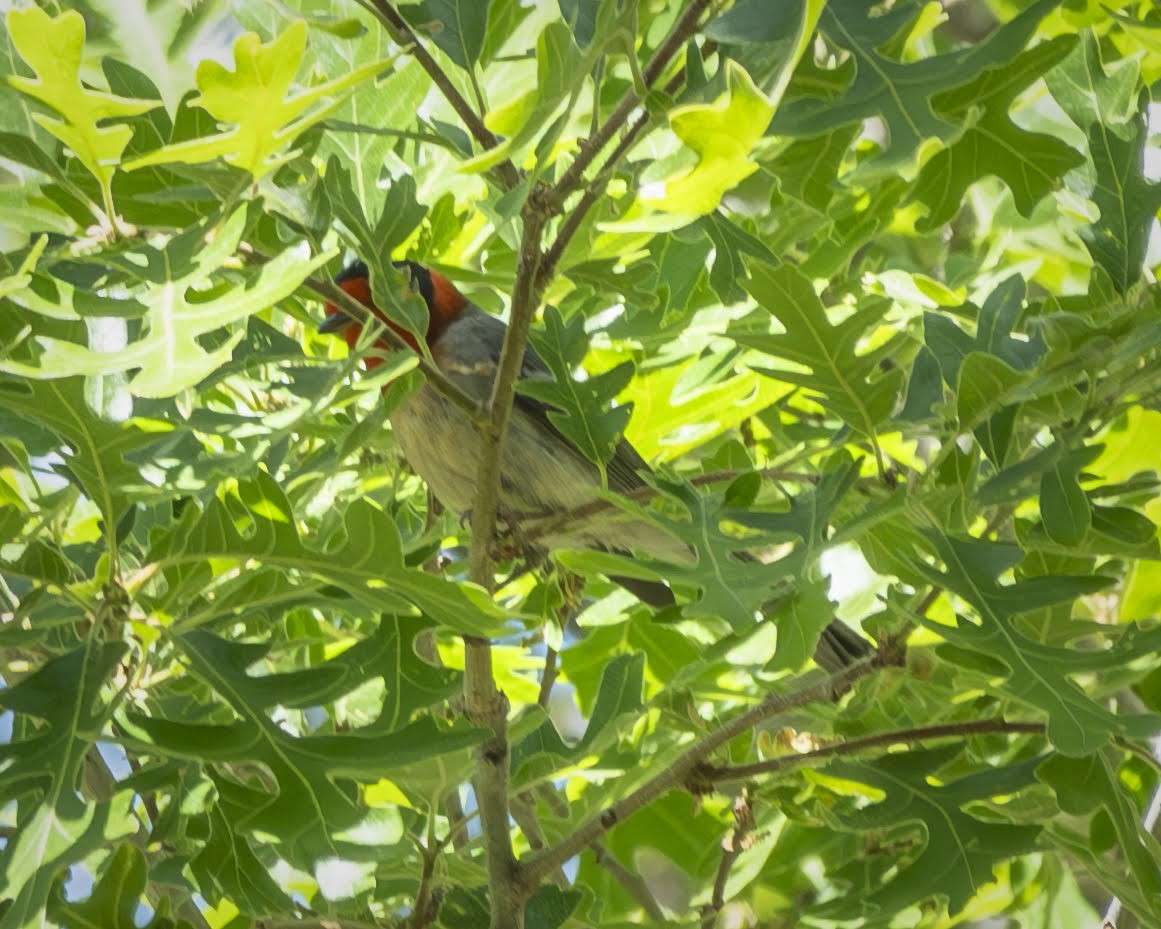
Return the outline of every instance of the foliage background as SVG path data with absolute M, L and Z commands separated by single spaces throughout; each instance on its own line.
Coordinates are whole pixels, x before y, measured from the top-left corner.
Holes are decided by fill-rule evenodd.
M 469 789 L 486 731 L 463 717 L 464 635 L 493 637 L 492 674 L 509 701 L 511 842 L 535 880 L 511 889 L 525 926 L 720 925 L 1089 926 L 1117 899 L 1123 925 L 1161 925 L 1161 855 L 1143 818 L 1158 785 L 1158 504 L 1157 116 L 1151 97 L 1161 73 L 1161 16 L 1147 0 L 923 3 L 575 0 L 347 4 L 93 0 L 74 9 L 29 6 L 7 13 L 0 92 L 0 540 L 3 565 L 0 926 L 498 926 L 497 879 Z M 491 596 L 467 580 L 466 527 L 429 509 L 424 488 L 395 453 L 387 416 L 419 377 L 415 355 L 391 352 L 373 375 L 316 328 L 327 281 L 353 251 L 372 263 L 379 303 L 414 330 L 423 320 L 388 260 L 408 256 L 436 266 L 490 312 L 546 305 L 531 340 L 589 388 L 565 411 L 600 460 L 621 428 L 660 473 L 653 514 L 699 550 L 693 568 L 577 551 L 559 559 L 587 582 L 578 613 L 571 574 L 526 573 Z M 881 653 L 835 693 L 808 660 L 818 633 L 835 613 L 877 641 Z M 668 577 L 683 607 L 657 616 L 600 577 L 606 569 Z M 739 539 L 762 556 L 762 569 L 718 557 Z M 614 825 L 600 814 L 618 802 L 634 816 Z

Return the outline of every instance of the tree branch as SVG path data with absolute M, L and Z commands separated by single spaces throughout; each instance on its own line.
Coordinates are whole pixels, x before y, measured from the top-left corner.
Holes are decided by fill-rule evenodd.
M 425 929 L 436 921 L 442 899 L 442 891 L 434 883 L 435 862 L 439 850 L 433 846 L 420 849 L 423 863 L 419 886 L 417 890 L 413 911 L 407 925 L 409 929 Z
M 524 540 L 531 541 L 553 534 L 562 529 L 599 513 L 617 510 L 616 504 L 609 499 L 597 499 L 562 513 L 539 517 L 535 515 L 521 525 L 521 535 Z M 716 471 L 693 476 L 687 479 L 691 485 L 697 487 L 730 481 L 743 474 L 757 473 L 761 478 L 788 482 L 817 485 L 820 476 L 802 472 L 794 472 L 771 468 L 752 472 L 748 469 Z M 652 487 L 644 486 L 622 494 L 624 498 L 637 502 L 647 501 L 658 496 L 660 492 Z
M 604 162 L 599 176 L 586 186 L 579 201 L 568 212 L 545 256 L 541 269 L 541 275 L 546 283 L 550 281 L 569 243 L 573 238 L 591 209 L 604 194 L 617 166 L 636 142 L 640 134 L 650 120 L 649 112 L 642 110 L 633 119 L 626 129 L 617 145 Z M 685 70 L 683 67 L 665 86 L 664 91 L 668 96 L 674 94 L 685 79 Z
M 545 217 L 532 197 L 523 210 L 524 225 L 516 283 L 509 323 L 492 389 L 489 420 L 481 427 L 481 442 L 471 523 L 473 539 L 469 559 L 469 578 L 490 592 L 495 588 L 491 551 L 499 503 L 499 477 L 504 443 L 531 321 L 539 301 L 540 290 L 536 285 Z M 492 911 L 491 929 L 519 929 L 523 922 L 522 889 L 509 831 L 507 711 L 508 702 L 496 686 L 492 673 L 491 648 L 488 640 L 466 637 L 465 702 L 470 719 L 493 728 L 494 736 L 479 747 L 476 790 L 485 842 Z
M 567 197 L 581 185 L 585 172 L 615 135 L 625 126 L 633 112 L 641 104 L 642 98 L 635 88 L 627 93 L 610 116 L 586 142 L 573 162 L 546 196 L 545 201 L 554 213 L 561 210 Z M 710 5 L 710 0 L 693 0 L 675 23 L 642 72 L 642 78 L 647 88 L 653 84 L 682 47 L 698 30 L 702 15 Z
M 835 744 L 799 754 L 784 755 L 745 765 L 723 766 L 703 769 L 699 774 L 716 785 L 732 782 L 748 780 L 758 776 L 778 773 L 809 765 L 832 757 L 855 754 L 870 748 L 885 747 L 897 744 L 945 738 L 964 738 L 971 735 L 991 733 L 1026 734 L 1044 735 L 1045 725 L 1040 723 L 1008 722 L 1002 719 L 990 719 L 907 729 L 873 735 Z
M 857 679 L 879 667 L 877 659 L 872 658 L 853 666 L 814 685 L 788 695 L 768 694 L 759 704 L 709 733 L 690 747 L 671 764 L 629 795 L 614 803 L 555 845 L 522 861 L 524 878 L 531 886 L 625 819 L 668 791 L 684 784 L 708 756 L 735 737 L 767 719 L 814 702 L 833 699 L 833 694 L 845 692 Z
M 512 817 L 523 833 L 531 849 L 538 852 L 547 846 L 547 840 L 537 817 L 535 791 L 530 789 L 515 795 L 511 798 L 509 806 Z M 568 888 L 569 882 L 562 868 L 557 868 L 547 877 L 552 883 L 564 889 Z
M 481 424 L 481 443 L 471 521 L 473 541 L 469 561 L 469 577 L 490 592 L 496 586 L 490 553 L 499 506 L 499 478 L 505 440 L 531 322 L 548 279 L 541 274 L 543 230 L 550 216 L 556 214 L 599 150 L 625 123 L 639 99 L 635 92 L 628 93 L 613 116 L 598 132 L 606 141 L 588 147 L 571 167 L 571 180 L 553 189 L 559 199 L 552 203 L 535 189 L 528 197 L 521 212 L 523 228 L 508 328 L 493 383 L 487 420 Z M 497 687 L 492 671 L 491 644 L 485 639 L 466 637 L 464 693 L 467 716 L 494 732 L 477 750 L 476 796 L 481 818 L 488 874 L 492 929 L 520 929 L 523 922 L 523 900 L 527 893 L 566 861 L 569 854 L 539 871 L 534 879 L 525 881 L 514 855 L 509 827 L 507 701 Z M 491 149 L 497 142 L 388 0 L 369 0 L 399 40 L 415 45 L 415 55 L 480 144 Z M 708 0 L 694 0 L 645 69 L 646 82 L 652 83 L 696 28 Z M 501 176 L 509 188 L 515 187 L 520 177 L 510 162 L 500 165 Z
M 476 489 L 471 522 L 473 541 L 469 563 L 471 580 L 491 591 L 494 587 L 491 562 L 491 542 L 494 536 L 499 500 L 499 476 L 503 447 L 532 319 L 538 305 L 541 289 L 537 284 L 541 253 L 541 236 L 546 217 L 532 197 L 524 210 L 524 223 L 515 288 L 508 327 L 492 389 L 489 420 L 482 427 L 480 458 L 477 464 Z
M 464 696 L 466 713 L 474 723 L 492 728 L 494 734 L 483 742 L 476 751 L 476 773 L 474 784 L 482 831 L 491 905 L 491 929 L 521 929 L 523 922 L 523 900 L 519 892 L 518 868 L 512 844 L 509 823 L 508 774 L 510 761 L 507 734 L 508 700 L 496 685 L 492 669 L 491 643 L 486 639 L 465 636 Z M 487 545 L 488 541 L 476 540 L 472 545 Z
M 392 3 L 387 0 L 367 0 L 388 28 L 396 42 L 410 49 L 412 55 L 416 58 L 475 139 L 485 150 L 498 146 L 498 139 L 484 124 L 480 116 L 457 89 L 447 74 L 423 45 L 414 31 Z M 520 184 L 520 174 L 511 162 L 505 159 L 496 168 L 503 185 L 509 190 Z
M 538 694 L 537 704 L 547 711 L 553 686 L 559 674 L 559 669 L 557 660 L 558 654 L 554 647 L 549 646 L 546 651 L 544 667 Z
M 444 803 L 446 816 L 448 820 L 449 832 L 442 842 L 445 844 L 450 841 L 454 850 L 461 853 L 466 850 L 469 844 L 466 828 L 467 819 L 462 806 L 457 788 L 453 787 L 445 794 Z

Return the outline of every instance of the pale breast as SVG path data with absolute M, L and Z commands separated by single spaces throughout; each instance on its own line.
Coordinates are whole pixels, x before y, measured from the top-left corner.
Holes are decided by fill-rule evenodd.
M 600 485 L 596 467 L 560 445 L 560 439 L 543 428 L 517 407 L 512 413 L 501 467 L 501 506 L 506 517 L 529 520 L 581 507 L 596 499 Z M 474 498 L 481 439 L 467 415 L 425 384 L 396 410 L 391 420 L 399 445 L 412 469 L 424 479 L 437 498 L 448 508 L 460 514 L 470 511 Z M 573 547 L 637 550 L 671 561 L 688 561 L 691 553 L 684 543 L 646 521 L 626 517 L 617 509 L 606 509 L 582 522 L 575 523 L 539 541 L 548 548 Z

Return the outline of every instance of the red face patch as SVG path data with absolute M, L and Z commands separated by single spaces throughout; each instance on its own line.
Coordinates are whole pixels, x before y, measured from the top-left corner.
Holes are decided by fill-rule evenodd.
M 368 279 L 364 277 L 357 277 L 344 280 L 339 284 L 340 288 L 364 305 L 411 346 L 413 350 L 418 351 L 418 345 L 413 335 L 390 321 L 380 309 L 374 304 Z M 340 330 L 349 347 L 353 350 L 360 338 L 364 326 L 356 320 L 352 320 Z M 382 363 L 381 358 L 369 357 L 364 361 L 368 370 L 373 370 Z M 343 312 L 331 303 L 327 303 L 326 308 L 328 319 Z M 375 346 L 389 352 L 393 347 L 380 339 Z

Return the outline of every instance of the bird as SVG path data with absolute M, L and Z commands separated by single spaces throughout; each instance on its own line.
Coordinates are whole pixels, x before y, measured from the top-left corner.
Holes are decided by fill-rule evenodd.
M 521 519 L 547 519 L 552 529 L 534 540 L 537 549 L 584 548 L 643 553 L 670 563 L 689 563 L 694 556 L 687 544 L 655 524 L 608 506 L 582 519 L 553 522 L 550 517 L 586 507 L 598 500 L 602 488 L 601 471 L 550 422 L 551 406 L 521 393 L 516 393 L 500 464 L 500 515 L 518 538 Z M 469 414 L 426 383 L 395 408 L 390 421 L 403 457 L 445 507 L 461 515 L 471 512 L 482 439 Z M 506 324 L 471 302 L 440 272 L 414 261 L 393 262 L 428 307 L 428 323 L 425 339 L 432 361 L 448 379 L 483 405 L 488 402 L 507 330 Z M 870 643 L 849 627 L 835 619 L 823 632 L 814 660 L 833 674 L 870 655 Z M 630 443 L 622 437 L 605 467 L 608 490 L 628 496 L 647 487 L 648 464 Z M 373 302 L 368 265 L 359 259 L 344 267 L 334 281 L 418 351 L 416 337 L 389 319 Z M 610 578 L 651 607 L 664 608 L 677 602 L 672 590 L 660 582 L 614 576 Z M 320 331 L 342 335 L 352 349 L 360 339 L 363 325 L 330 301 Z M 550 369 L 529 345 L 522 359 L 520 378 L 552 378 Z M 741 549 L 733 557 L 757 563 L 752 555 Z M 374 367 L 379 359 L 369 358 L 368 365 Z

